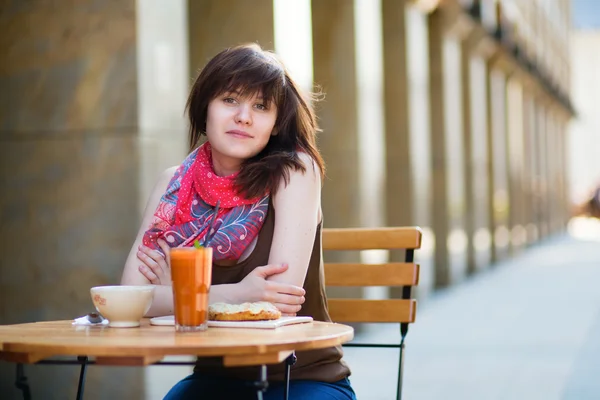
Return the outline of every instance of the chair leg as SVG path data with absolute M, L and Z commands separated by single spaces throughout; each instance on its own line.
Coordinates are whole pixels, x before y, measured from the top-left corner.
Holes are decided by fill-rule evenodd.
M 31 400 L 31 394 L 28 382 L 24 372 L 24 368 L 23 364 L 18 363 L 16 366 L 16 378 L 15 385 L 18 389 L 22 391 L 23 397 L 24 400 Z
M 401 400 L 402 399 L 402 395 L 403 373 L 404 351 L 405 346 L 404 344 L 404 340 L 402 340 L 400 345 L 399 352 L 399 364 L 398 373 L 397 390 L 397 394 L 396 398 L 397 400 Z
M 254 382 L 254 385 L 257 391 L 257 399 L 259 400 L 263 400 L 263 392 L 267 391 L 268 386 L 267 373 L 267 368 L 265 364 L 264 363 L 261 367 L 260 373 L 260 377 L 258 381 Z
M 78 400 L 82 400 L 83 398 L 85 382 L 87 367 L 88 357 L 86 356 L 78 356 L 78 360 L 81 364 L 80 374 L 79 379 L 76 399 Z

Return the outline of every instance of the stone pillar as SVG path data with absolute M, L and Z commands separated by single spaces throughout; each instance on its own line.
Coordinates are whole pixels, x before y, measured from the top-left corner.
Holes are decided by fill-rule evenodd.
M 538 104 L 536 115 L 537 125 L 537 140 L 536 151 L 537 155 L 536 176 L 537 220 L 537 224 L 539 231 L 539 236 L 541 240 L 548 235 L 547 218 L 546 213 L 547 193 L 546 170 L 546 118 L 545 99 L 541 95 L 536 103 Z
M 570 186 L 569 181 L 568 169 L 569 161 L 566 136 L 566 122 L 570 116 L 565 112 L 561 111 L 557 113 L 557 134 L 559 167 L 560 183 L 560 192 L 559 192 L 561 208 L 561 229 L 565 228 L 571 216 L 572 210 L 572 205 L 569 190 Z
M 322 88 L 326 96 L 324 101 L 317 105 L 319 120 L 323 132 L 319 136 L 319 146 L 327 166 L 327 178 L 324 183 L 323 196 L 324 225 L 328 227 L 347 227 L 360 226 L 359 181 L 359 167 L 357 161 L 359 157 L 358 141 L 357 94 L 357 77 L 355 53 L 354 8 L 352 0 L 335 0 L 324 2 L 312 2 L 312 13 L 314 78 L 315 83 Z
M 528 91 L 527 84 L 522 80 L 522 90 L 521 94 L 522 108 L 522 120 L 521 122 L 523 135 L 522 136 L 522 173 L 520 178 L 521 182 L 520 188 L 521 192 L 522 210 L 521 217 L 519 223 L 523 226 L 524 230 L 521 237 L 522 244 L 525 248 L 529 244 L 531 239 L 530 232 L 530 227 L 532 216 L 532 188 L 531 183 L 532 179 L 531 160 L 531 139 L 532 135 L 531 128 L 531 123 L 532 101 Z
M 468 273 L 474 273 L 490 264 L 491 250 L 490 222 L 488 210 L 488 185 L 487 166 L 488 160 L 487 143 L 488 139 L 486 113 L 487 109 L 486 80 L 486 58 L 490 56 L 491 42 L 480 30 L 475 30 L 463 43 L 461 64 L 462 70 L 462 95 L 464 128 L 465 188 L 466 193 L 465 206 L 467 211 L 465 215 L 466 230 L 468 238 Z
M 511 251 L 513 254 L 519 251 L 526 242 L 526 233 L 524 221 L 524 203 L 525 203 L 523 175 L 525 171 L 524 136 L 524 126 L 523 122 L 524 116 L 523 87 L 519 75 L 513 75 L 509 80 L 507 86 L 506 110 L 507 112 L 507 136 L 508 184 L 509 202 L 510 206 L 508 218 L 508 224 L 511 234 Z
M 322 207 L 325 227 L 357 227 L 362 225 L 361 208 L 360 159 L 359 136 L 358 97 L 355 33 L 354 4 L 353 0 L 334 0 L 323 2 L 312 2 L 313 66 L 314 82 L 325 94 L 324 101 L 317 104 L 317 112 L 321 129 L 318 139 L 318 143 L 327 167 L 327 176 L 325 180 L 322 195 Z M 330 262 L 349 262 L 358 261 L 361 256 L 358 252 L 326 252 L 325 259 Z M 365 294 L 363 288 L 337 288 L 333 287 L 326 290 L 330 297 L 361 297 Z M 369 135 L 369 132 L 359 132 L 363 135 Z
M 467 238 L 465 232 L 465 205 L 463 127 L 461 104 L 461 50 L 460 43 L 461 37 L 450 31 L 449 27 L 453 25 L 455 16 L 446 13 L 445 8 L 440 8 L 429 16 L 429 59 L 430 85 L 430 108 L 433 184 L 432 226 L 436 239 L 435 264 L 436 271 L 435 280 L 435 287 L 444 287 L 460 280 L 466 275 L 467 249 Z
M 493 126 L 494 124 L 492 99 L 493 95 L 493 88 L 490 64 L 489 61 L 486 65 L 485 84 L 486 104 L 486 132 L 487 136 L 486 145 L 487 159 L 486 172 L 488 184 L 487 187 L 487 197 L 488 205 L 486 208 L 488 212 L 488 218 L 490 225 L 490 231 L 491 237 L 490 246 L 490 260 L 493 264 L 498 260 L 497 253 L 497 249 L 495 243 L 495 232 L 496 228 L 494 206 L 494 188 L 495 184 L 494 179 L 494 157 L 495 155 L 493 147 Z
M 74 318 L 94 310 L 88 288 L 98 285 L 119 283 L 124 262 L 139 227 L 139 214 L 138 79 L 136 65 L 136 9 L 134 1 L 102 2 L 84 0 L 77 3 L 40 1 L 4 3 L 0 27 L 5 43 L 10 43 L 10 52 L 3 52 L 0 64 L 0 83 L 7 101 L 0 110 L 2 133 L 0 137 L 0 206 L 4 214 L 0 230 L 2 277 L 0 281 L 0 324 L 6 324 Z M 86 391 L 98 398 L 144 398 L 142 370 L 131 368 L 92 368 L 88 372 Z M 71 398 L 76 391 L 79 369 L 61 366 L 26 365 L 25 370 L 31 384 L 33 398 Z M 0 391 L 3 399 L 21 398 L 21 393 L 14 386 L 15 364 L 1 363 L 0 368 Z M 112 382 L 128 382 L 124 385 L 106 384 Z
M 251 42 L 256 42 L 265 49 L 274 50 L 274 23 L 273 0 L 195 0 L 188 3 L 189 49 L 190 75 L 195 78 L 200 69 L 216 54 L 228 47 Z
M 560 122 L 563 111 L 557 108 L 554 119 L 555 133 L 554 142 L 555 146 L 556 168 L 557 189 L 556 197 L 556 227 L 557 231 L 562 232 L 565 228 L 571 212 L 570 208 L 566 201 L 566 190 L 565 186 L 566 180 L 566 171 L 564 165 L 565 161 L 563 151 L 565 150 L 562 143 L 564 134 L 561 130 Z
M 431 165 L 429 119 L 429 84 L 427 48 L 427 15 L 404 1 L 383 0 L 381 10 L 383 29 L 384 110 L 385 114 L 386 182 L 387 226 L 403 226 L 418 225 L 424 230 L 423 248 L 416 252 L 416 259 L 421 269 L 417 296 L 425 296 L 433 286 L 433 253 L 435 246 L 431 228 L 430 208 L 432 200 L 431 187 Z M 402 261 L 404 256 L 403 252 L 392 252 L 391 257 L 392 261 Z M 401 295 L 401 290 L 392 288 L 392 297 Z
M 540 158 L 539 149 L 540 137 L 539 100 L 537 97 L 532 97 L 531 126 L 531 162 L 532 164 L 531 169 L 532 173 L 531 178 L 532 199 L 531 210 L 531 233 L 532 241 L 536 242 L 541 238 L 540 219 L 541 208 L 540 205 L 540 185 L 539 172 Z
M 191 84 L 189 77 L 188 20 L 187 0 L 176 0 L 166 3 L 162 0 L 138 0 L 136 4 L 137 37 L 138 49 L 137 53 L 138 101 L 139 140 L 140 162 L 139 184 L 140 190 L 139 209 L 144 210 L 149 195 L 155 184 L 159 174 L 167 168 L 181 163 L 188 152 L 188 123 L 184 113 L 185 105 Z
M 501 68 L 494 68 L 493 63 L 488 64 L 489 72 L 489 90 L 488 94 L 490 123 L 488 132 L 491 182 L 491 190 L 490 194 L 493 231 L 493 261 L 499 261 L 507 257 L 510 247 L 510 231 L 508 225 L 508 219 L 510 207 L 509 200 L 507 168 L 507 142 L 506 109 L 506 74 Z
M 185 104 L 191 84 L 188 51 L 188 43 L 193 44 L 192 40 L 188 41 L 188 2 L 184 0 L 137 0 L 136 5 L 137 41 L 138 111 L 138 150 L 140 155 L 138 186 L 140 190 L 138 205 L 140 212 L 144 210 L 146 203 L 160 173 L 166 168 L 180 164 L 188 152 L 188 136 L 187 119 L 184 115 Z M 144 385 L 147 397 L 162 398 L 174 384 L 191 373 L 192 368 L 187 366 L 150 366 L 142 369 L 144 376 Z M 194 357 L 185 357 L 191 362 Z
M 548 214 L 548 230 L 550 235 L 555 234 L 557 230 L 557 198 L 559 181 L 558 183 L 558 175 L 556 172 L 556 152 L 555 148 L 556 134 L 556 126 L 553 114 L 553 105 L 550 103 L 546 120 L 546 139 L 548 186 L 548 202 L 547 206 Z

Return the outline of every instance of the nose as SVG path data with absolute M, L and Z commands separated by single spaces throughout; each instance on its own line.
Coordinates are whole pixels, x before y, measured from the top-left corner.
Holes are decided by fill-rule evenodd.
M 252 123 L 252 115 L 251 108 L 249 105 L 245 104 L 241 104 L 238 109 L 238 111 L 235 117 L 236 124 L 237 123 L 248 125 Z

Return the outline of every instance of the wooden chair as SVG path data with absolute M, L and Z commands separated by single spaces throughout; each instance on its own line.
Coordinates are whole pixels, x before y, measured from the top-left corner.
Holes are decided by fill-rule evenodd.
M 402 394 L 403 358 L 404 342 L 408 329 L 408 324 L 415 322 L 416 312 L 416 300 L 411 298 L 411 288 L 419 283 L 419 265 L 414 263 L 414 251 L 421 247 L 422 231 L 417 227 L 390 227 L 388 228 L 363 228 L 323 229 L 323 250 L 364 250 L 383 249 L 388 250 L 405 249 L 405 258 L 403 263 L 394 262 L 382 264 L 344 263 L 325 263 L 325 285 L 330 286 L 346 287 L 353 286 L 402 286 L 402 299 L 371 300 L 367 299 L 346 299 L 330 298 L 328 302 L 329 312 L 333 321 L 356 323 L 400 323 L 400 343 L 390 344 L 358 343 L 346 343 L 348 347 L 399 348 L 399 361 L 396 399 L 401 400 Z

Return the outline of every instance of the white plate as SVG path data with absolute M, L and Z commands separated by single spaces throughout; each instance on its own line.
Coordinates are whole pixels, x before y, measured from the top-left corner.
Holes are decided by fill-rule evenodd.
M 274 329 L 282 326 L 303 323 L 312 322 L 313 318 L 309 316 L 298 316 L 294 317 L 282 317 L 276 320 L 256 321 L 208 321 L 208 327 L 244 328 Z M 150 320 L 151 325 L 166 326 L 174 326 L 174 316 L 164 316 L 162 317 L 155 317 Z

